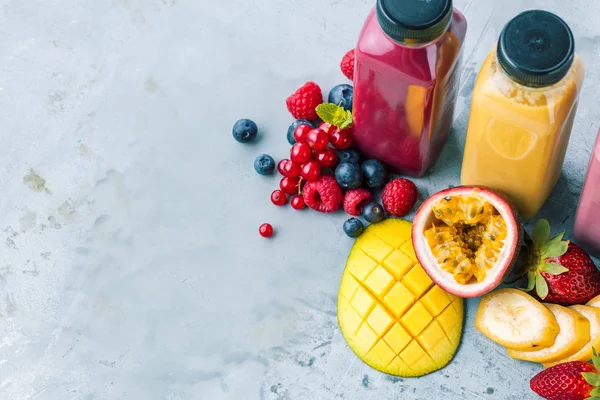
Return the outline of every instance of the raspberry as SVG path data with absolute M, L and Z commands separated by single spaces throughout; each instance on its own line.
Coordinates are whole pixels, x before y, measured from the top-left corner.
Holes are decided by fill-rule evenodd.
M 315 82 L 308 82 L 286 99 L 287 108 L 294 117 L 294 118 L 299 119 L 315 120 L 319 118 L 316 111 L 317 106 L 323 103 L 323 97 L 321 89 Z
M 341 70 L 342 72 L 348 79 L 353 80 L 355 61 L 355 51 L 356 50 L 352 49 L 345 54 L 341 62 Z
M 346 192 L 343 201 L 343 207 L 346 212 L 350 215 L 354 216 L 358 216 L 362 215 L 363 208 L 370 202 L 372 201 L 372 194 L 366 189 L 353 189 Z
M 325 175 L 316 180 L 306 183 L 303 189 L 303 197 L 306 205 L 314 210 L 325 213 L 331 213 L 337 211 L 341 205 L 343 198 L 343 193 L 341 188 L 333 176 Z
M 385 187 L 382 193 L 382 199 L 383 205 L 386 211 L 393 216 L 402 217 L 409 213 L 414 206 L 418 197 L 418 189 L 412 181 L 404 178 L 399 178 L 388 183 Z

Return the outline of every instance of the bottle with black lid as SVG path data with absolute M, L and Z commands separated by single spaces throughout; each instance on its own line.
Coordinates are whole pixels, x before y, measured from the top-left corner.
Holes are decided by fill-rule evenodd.
M 524 219 L 531 219 L 538 213 L 556 184 L 560 175 L 573 125 L 585 73 L 583 63 L 575 52 L 575 42 L 573 34 L 566 22 L 557 15 L 541 10 L 530 10 L 520 14 L 507 23 L 501 33 L 496 47 L 490 52 L 481 69 L 474 88 L 461 175 L 461 184 L 487 186 L 504 193 L 512 198 Z
M 422 177 L 436 160 L 450 132 L 459 84 L 461 59 L 467 26 L 464 16 L 454 8 L 452 0 L 379 0 L 366 21 L 356 46 L 355 61 L 353 114 L 354 118 L 354 139 L 359 148 L 370 157 L 379 159 L 404 174 Z

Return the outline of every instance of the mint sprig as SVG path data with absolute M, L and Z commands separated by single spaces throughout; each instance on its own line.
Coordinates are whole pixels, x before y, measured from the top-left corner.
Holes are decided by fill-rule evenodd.
M 345 129 L 349 127 L 353 124 L 353 119 L 351 111 L 346 110 L 342 107 L 333 103 L 324 103 L 316 107 L 316 111 L 319 117 L 325 122 L 335 126 L 341 129 Z

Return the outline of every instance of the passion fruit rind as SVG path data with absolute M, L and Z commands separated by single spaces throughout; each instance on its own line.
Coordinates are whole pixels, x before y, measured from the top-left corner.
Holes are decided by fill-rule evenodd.
M 487 293 L 498 287 L 517 265 L 524 240 L 524 232 L 518 211 L 513 203 L 504 195 L 486 187 L 476 186 L 460 186 L 444 190 L 433 195 L 422 204 L 415 216 L 412 235 L 414 249 L 418 260 L 432 280 L 446 291 L 460 297 L 467 298 L 477 297 Z M 489 214 L 491 219 L 477 217 L 471 212 L 467 217 L 473 225 L 463 223 L 458 212 L 459 222 L 455 215 L 451 221 L 444 215 L 434 213 L 434 209 L 442 203 L 458 198 L 472 198 L 478 201 L 478 205 L 482 203 L 491 205 L 493 211 L 483 210 L 478 211 Z M 499 214 L 506 225 L 506 236 L 501 242 L 501 247 L 488 241 L 485 246 L 480 246 L 486 241 L 484 236 L 477 238 L 484 231 L 476 225 L 481 221 L 486 224 Z M 454 201 L 452 205 L 463 211 L 472 205 Z M 456 230 L 448 229 L 454 226 Z M 473 250 L 479 248 L 479 252 Z M 448 244 L 443 242 L 449 240 Z

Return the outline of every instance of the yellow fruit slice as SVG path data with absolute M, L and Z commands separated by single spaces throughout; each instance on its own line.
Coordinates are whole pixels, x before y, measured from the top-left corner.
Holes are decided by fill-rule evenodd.
M 416 260 L 411 239 L 412 223 L 399 219 L 389 219 L 381 223 L 372 225 L 357 239 L 350 253 L 340 286 L 337 309 L 341 331 L 351 349 L 368 365 L 384 373 L 406 377 L 421 376 L 442 368 L 450 362 L 458 346 L 462 332 L 463 310 L 463 299 L 448 294 L 434 284 Z
M 559 326 L 553 313 L 532 297 L 523 291 L 515 289 L 501 289 L 483 296 L 476 317 L 476 328 L 492 340 L 510 349 L 525 351 L 534 351 L 552 346 L 555 342 L 559 333 Z
M 590 322 L 582 315 L 576 311 L 559 305 L 551 304 L 544 304 L 554 315 L 560 327 L 560 331 L 556 338 L 555 343 L 550 347 L 538 351 L 526 352 L 508 349 L 508 354 L 513 358 L 527 361 L 545 363 L 552 363 L 571 356 L 583 348 L 590 340 Z
M 589 301 L 586 305 L 589 306 L 593 307 L 600 308 L 600 294 Z M 598 349 L 599 350 L 600 352 L 600 349 Z
M 579 313 L 589 320 L 590 324 L 590 340 L 583 348 L 576 353 L 568 357 L 552 363 L 543 363 L 544 367 L 548 368 L 557 364 L 574 361 L 581 361 L 586 362 L 592 359 L 593 352 L 593 348 L 600 349 L 600 309 L 594 307 L 579 305 L 574 305 L 569 308 Z

